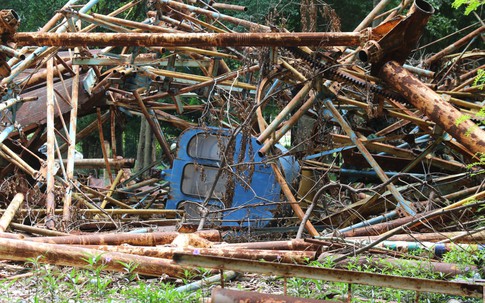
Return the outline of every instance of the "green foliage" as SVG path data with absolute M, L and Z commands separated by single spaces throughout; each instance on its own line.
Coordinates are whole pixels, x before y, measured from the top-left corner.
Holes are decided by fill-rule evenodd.
M 31 278 L 20 278 L 12 281 L 0 280 L 0 302 L 13 302 L 17 303 L 30 302 L 68 302 L 72 303 L 91 302 L 138 302 L 142 303 L 159 302 L 200 302 L 205 289 L 187 293 L 181 293 L 176 290 L 177 285 L 154 279 L 132 281 L 137 277 L 135 271 L 138 264 L 120 262 L 126 270 L 126 274 L 109 273 L 102 271 L 111 260 L 104 254 L 100 255 L 87 255 L 83 260 L 87 262 L 87 269 L 70 269 L 41 264 L 42 256 L 32 258 L 26 263 L 30 269 L 32 274 Z
M 108 287 L 113 281 L 108 277 L 104 277 L 101 272 L 107 267 L 107 263 L 110 262 L 110 258 L 103 258 L 104 253 L 97 255 L 89 255 L 85 258 L 82 259 L 88 263 L 88 270 L 90 270 L 94 277 L 90 281 L 90 285 L 96 295 L 101 296 L 106 294 Z
M 485 0 L 454 0 L 453 4 L 451 5 L 455 8 L 458 8 L 462 6 L 466 6 L 465 11 L 465 15 L 467 15 L 474 11 L 479 7 L 484 4 L 485 4 Z
M 485 80 L 485 71 L 484 69 L 480 69 L 477 71 L 477 75 L 474 81 L 474 86 L 480 86 L 480 89 L 484 90 Z M 478 114 L 481 114 L 481 117 L 485 117 L 485 110 L 483 107 Z
M 479 159 L 479 161 L 474 162 L 467 165 L 468 170 L 469 169 L 473 169 L 473 168 L 485 166 L 485 153 L 478 153 L 477 155 Z M 483 171 L 480 171 L 476 174 L 481 174 L 485 173 L 485 171 L 481 170 Z
M 428 279 L 443 279 L 443 275 L 434 271 L 427 260 L 418 261 L 413 260 L 414 263 L 406 263 L 406 261 L 396 260 L 391 261 L 385 258 L 381 259 L 377 257 L 370 256 L 363 259 L 361 257 L 349 258 L 345 269 L 355 271 L 377 273 L 395 276 L 410 277 Z M 294 278 L 288 279 L 288 291 L 289 295 L 297 296 L 315 299 L 340 299 L 347 294 L 348 288 L 348 284 L 339 282 L 327 282 L 319 280 Z M 378 301 L 407 302 L 414 302 L 415 298 L 415 291 L 410 291 L 353 284 L 352 287 L 352 298 L 351 302 L 374 302 Z M 460 254 L 450 255 L 447 260 L 461 264 L 482 264 L 485 253 L 481 253 L 478 257 L 474 257 L 470 254 L 465 256 Z M 452 297 L 447 295 L 431 293 L 421 293 L 419 302 L 435 303 L 442 302 L 446 302 Z M 331 256 L 320 262 L 314 262 L 309 265 L 313 266 L 328 268 L 333 268 L 335 265 Z M 467 299 L 467 302 L 480 302 L 482 301 Z M 472 272 L 471 277 L 476 273 Z
M 485 264 L 485 250 L 479 249 L 475 246 L 470 246 L 467 248 L 458 247 L 454 248 L 443 256 L 443 261 L 447 263 L 451 263 L 456 264 L 466 273 L 462 278 L 470 278 L 481 277 L 483 274 L 482 269 Z M 472 270 L 472 266 L 476 266 L 477 270 Z

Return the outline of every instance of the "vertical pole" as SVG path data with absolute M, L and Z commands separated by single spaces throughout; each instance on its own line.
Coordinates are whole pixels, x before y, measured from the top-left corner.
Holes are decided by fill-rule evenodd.
M 47 167 L 46 180 L 47 184 L 46 199 L 46 220 L 45 224 L 48 229 L 55 229 L 54 215 L 55 207 L 54 182 L 54 175 L 55 155 L 54 144 L 55 146 L 54 117 L 55 113 L 54 108 L 54 89 L 53 76 L 54 70 L 53 66 L 54 60 L 52 56 L 47 62 L 47 93 L 46 91 L 47 98 L 46 102 L 47 118 Z
M 105 144 L 104 135 L 102 125 L 101 109 L 97 107 L 97 118 L 98 124 L 99 136 L 102 152 L 106 167 L 107 172 L 109 176 L 110 182 L 111 183 L 113 183 L 113 179 L 111 169 L 108 158 L 108 153 Z
M 147 126 L 145 129 L 145 135 L 144 150 L 144 154 L 143 158 L 144 158 L 143 162 L 144 166 L 145 166 L 152 162 L 151 157 L 152 151 L 153 133 L 151 128 Z M 143 174 L 147 177 L 149 175 L 149 171 Z
M 170 165 L 173 163 L 173 157 L 170 151 L 170 148 L 166 140 L 160 131 L 160 129 L 157 125 L 159 120 L 153 119 L 145 105 L 138 91 L 133 91 L 133 95 L 137 101 L 140 108 L 159 143 Z
M 117 154 L 116 129 L 116 117 L 115 106 L 111 106 L 110 108 L 111 120 L 111 124 L 110 122 L 111 128 L 111 142 L 112 158 L 115 159 L 116 159 Z
M 76 140 L 77 118 L 78 103 L 79 91 L 79 84 L 80 70 L 79 65 L 73 65 L 73 68 L 75 75 L 73 79 L 71 99 L 71 106 L 69 130 L 69 144 L 67 154 L 67 159 L 66 172 L 68 180 L 67 179 L 68 185 L 66 191 L 64 202 L 63 213 L 63 225 L 65 230 L 67 225 L 71 218 L 70 209 L 72 198 L 72 193 L 73 189 L 72 182 L 74 175 L 74 160 Z
M 137 172 L 141 170 L 146 165 L 142 162 L 144 161 L 143 152 L 145 139 L 146 129 L 147 123 L 145 117 L 141 117 L 140 120 L 140 128 L 138 141 L 137 150 L 137 154 L 135 166 L 134 171 Z

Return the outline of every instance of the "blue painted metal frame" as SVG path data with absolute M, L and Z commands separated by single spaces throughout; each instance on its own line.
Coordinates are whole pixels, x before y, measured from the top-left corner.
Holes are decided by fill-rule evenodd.
M 266 158 L 259 156 L 257 152 L 260 147 L 255 138 L 251 137 L 244 151 L 242 134 L 236 134 L 235 141 L 234 164 L 238 165 L 242 164 L 251 166 L 254 171 L 250 177 L 248 169 L 244 171 L 241 176 L 237 177 L 232 174 L 228 177 L 234 181 L 233 198 L 229 205 L 224 205 L 220 200 L 211 198 L 208 204 L 228 209 L 222 212 L 223 226 L 250 226 L 261 227 L 267 225 L 268 221 L 260 219 L 273 218 L 277 205 L 271 202 L 279 202 L 281 189 L 275 178 L 274 173 Z M 164 171 L 166 178 L 170 183 L 169 197 L 166 205 L 167 209 L 178 209 L 181 202 L 188 201 L 199 203 L 205 200 L 205 196 L 184 193 L 182 187 L 184 171 L 188 165 L 219 168 L 221 160 L 197 158 L 189 155 L 189 146 L 192 140 L 197 137 L 203 139 L 205 135 L 230 138 L 231 131 L 227 129 L 215 128 L 193 128 L 184 131 L 179 137 L 177 154 L 174 160 L 172 169 Z M 278 159 L 289 182 L 295 179 L 299 171 L 299 165 L 292 156 L 283 156 Z M 279 147 L 283 154 L 287 151 L 283 147 Z M 245 153 L 243 158 L 240 153 Z M 239 162 L 240 157 L 244 159 Z M 234 172 L 237 170 L 234 165 Z M 197 182 L 204 182 L 202 179 Z M 226 147 L 222 146 L 222 150 Z

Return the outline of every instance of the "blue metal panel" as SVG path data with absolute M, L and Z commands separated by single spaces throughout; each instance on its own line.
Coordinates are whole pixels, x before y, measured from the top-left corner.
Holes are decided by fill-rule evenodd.
M 253 137 L 247 139 L 246 146 L 242 134 L 237 134 L 235 138 L 234 155 L 234 163 L 231 167 L 232 172 L 219 179 L 218 190 L 219 194 L 213 195 L 209 201 L 209 205 L 222 210 L 223 226 L 265 226 L 269 221 L 263 219 L 272 218 L 277 205 L 271 202 L 279 202 L 281 189 L 266 158 L 257 154 L 260 146 Z M 212 171 L 217 172 L 221 162 L 218 150 L 224 150 L 231 134 L 231 130 L 216 128 L 192 128 L 183 132 L 179 138 L 177 154 L 171 170 L 165 170 L 166 178 L 170 183 L 170 194 L 165 208 L 170 209 L 180 208 L 180 202 L 189 201 L 199 203 L 205 200 L 208 189 L 212 186 L 213 175 Z M 280 157 L 280 163 L 290 183 L 299 171 L 298 163 L 290 156 Z M 220 199 L 224 191 L 229 199 Z M 186 175 L 184 180 L 184 170 L 190 171 L 190 175 Z M 233 186 L 225 186 L 233 182 Z M 196 190 L 201 190 L 197 195 Z M 190 182 L 190 185 L 183 182 Z M 283 148 L 282 153 L 286 152 Z

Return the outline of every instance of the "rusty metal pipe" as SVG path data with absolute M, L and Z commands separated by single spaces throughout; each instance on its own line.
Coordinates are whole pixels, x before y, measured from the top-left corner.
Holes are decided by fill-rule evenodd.
M 336 264 L 336 268 L 341 268 L 343 269 L 348 268 L 348 264 L 357 262 L 357 264 L 369 266 L 373 268 L 380 268 L 385 269 L 391 267 L 402 269 L 407 268 L 419 268 L 424 271 L 425 270 L 443 274 L 447 277 L 452 277 L 465 274 L 468 271 L 477 269 L 476 266 L 468 265 L 470 266 L 461 266 L 452 263 L 436 262 L 430 262 L 414 261 L 402 259 L 375 257 L 362 256 L 356 260 L 353 258 L 349 258 Z M 339 257 L 342 255 L 336 254 L 332 254 L 332 257 Z M 324 254 L 325 258 L 330 255 Z
M 11 228 L 19 231 L 45 236 L 62 236 L 69 235 L 69 234 L 52 230 L 50 230 L 33 226 L 29 226 L 12 222 L 11 221 L 10 226 Z
M 261 144 L 270 136 L 283 121 L 287 116 L 297 105 L 304 98 L 305 98 L 310 91 L 313 83 L 309 82 L 303 86 L 300 90 L 286 106 L 280 112 L 267 128 L 263 131 L 257 139 L 257 143 Z
M 42 71 L 38 72 L 34 74 L 28 79 L 26 84 L 24 85 L 27 87 L 31 87 L 38 84 L 45 82 L 47 77 L 47 70 L 45 69 Z M 64 73 L 69 70 L 62 64 L 57 64 L 59 65 L 55 66 L 55 70 L 57 70 L 57 74 L 64 74 Z M 70 68 L 72 68 L 73 62 L 70 60 L 64 63 Z
M 162 149 L 169 163 L 172 164 L 174 159 L 167 142 L 165 138 L 161 132 L 161 129 L 158 124 L 158 121 L 153 119 L 152 115 L 150 114 L 143 101 L 137 89 L 136 91 L 133 92 L 133 95 L 137 101 L 140 108 L 150 126 Z
M 184 277 L 184 269 L 169 260 L 120 253 L 106 252 L 90 249 L 78 247 L 71 247 L 66 245 L 62 245 L 43 243 L 37 243 L 28 241 L 0 238 L 0 259 L 23 261 L 27 262 L 32 259 L 38 258 L 38 262 L 43 263 L 67 266 L 81 267 L 85 268 L 91 266 L 85 259 L 94 256 L 99 256 L 101 262 L 95 265 L 102 265 L 104 270 L 122 272 L 126 272 L 126 268 L 122 264 L 137 264 L 135 272 L 145 275 L 154 276 L 168 275 L 174 277 Z
M 0 232 L 4 232 L 7 228 L 11 222 L 20 206 L 24 200 L 24 195 L 21 193 L 17 193 L 14 197 L 10 204 L 8 206 L 3 215 L 1 216 L 0 221 Z
M 437 124 L 473 153 L 485 153 L 485 131 L 481 130 L 476 124 L 469 119 L 467 119 L 455 108 L 447 102 L 439 95 L 423 83 L 412 74 L 395 61 L 385 63 L 381 70 L 381 78 L 383 79 L 406 98 L 409 102 L 425 114 L 433 121 Z
M 225 243 L 217 244 L 213 246 L 214 248 L 229 249 L 237 249 L 235 250 L 244 249 L 269 250 L 316 250 L 320 247 L 304 241 L 300 239 L 292 239 L 294 240 L 282 241 L 273 241 L 261 242 L 239 243 Z
M 365 272 L 361 272 L 339 269 L 334 269 L 306 266 L 261 262 L 246 260 L 183 254 L 177 253 L 173 259 L 177 264 L 236 271 L 249 272 L 274 275 L 286 277 L 299 277 L 309 279 L 316 279 L 331 282 L 351 283 L 374 286 L 410 290 L 424 292 L 442 293 L 446 294 L 479 298 L 483 298 L 484 285 L 462 282 L 454 282 L 406 277 L 394 276 Z
M 468 43 L 470 40 L 477 36 L 481 35 L 485 30 L 485 26 L 481 26 L 472 32 L 442 50 L 431 57 L 424 61 L 424 65 L 426 66 L 430 66 L 431 65 L 438 60 L 447 55 L 453 52 L 457 49 Z
M 181 233 L 175 232 L 153 232 L 155 233 L 139 234 L 124 233 L 110 234 L 100 234 L 84 235 L 78 236 L 78 235 L 58 237 L 27 238 L 30 241 L 56 244 L 101 245 L 118 245 L 125 244 L 141 246 L 153 246 L 158 245 L 169 244 Z M 213 230 L 207 230 L 205 231 L 196 232 L 195 234 L 207 240 L 216 242 L 222 240 L 219 231 Z
M 211 297 L 211 303 L 275 303 L 277 302 L 294 303 L 343 303 L 340 301 L 336 301 L 320 300 L 301 298 L 280 295 L 268 294 L 256 292 L 242 291 L 223 288 L 217 288 L 212 288 Z
M 153 257 L 171 259 L 175 253 L 179 252 L 191 254 L 199 254 L 203 255 L 214 256 L 252 260 L 263 260 L 269 262 L 277 262 L 303 264 L 307 264 L 316 259 L 316 251 L 295 251 L 273 250 L 241 249 L 205 248 L 198 248 L 162 247 L 163 246 L 153 247 L 125 246 L 100 245 L 98 246 L 88 246 L 92 248 L 105 251 L 126 253 Z
M 232 23 L 236 25 L 240 25 L 252 30 L 256 29 L 257 30 L 269 32 L 272 29 L 268 26 L 265 26 L 260 24 L 230 16 L 213 11 L 194 6 L 171 0 L 159 0 L 159 4 L 164 4 L 172 8 L 181 10 L 185 12 L 201 14 L 213 19 L 220 20 Z
M 330 32 L 314 33 L 306 33 L 302 32 L 294 33 L 183 33 L 79 33 L 49 33 L 24 32 L 15 34 L 14 39 L 15 43 L 20 46 L 61 46 L 65 47 L 86 46 L 141 46 L 150 47 L 154 46 L 175 47 L 181 46 L 198 47 L 222 47 L 231 46 L 235 47 L 250 46 L 256 47 L 269 46 L 356 46 L 361 44 L 367 38 L 363 33 L 355 32 L 350 32 L 334 33 Z
M 254 72 L 260 69 L 259 65 L 255 65 L 250 67 L 226 73 L 209 80 L 192 85 L 187 87 L 181 88 L 178 92 L 178 94 L 182 94 L 186 93 L 205 87 L 228 80 L 233 79 L 242 75 L 244 75 L 249 72 Z M 157 100 L 171 95 L 167 92 L 162 92 L 151 96 L 147 96 L 143 98 L 144 101 Z
M 108 16 L 100 14 L 95 13 L 91 13 L 91 16 L 96 19 L 102 20 L 108 22 L 110 22 L 117 25 L 135 28 L 151 32 L 166 33 L 172 33 L 181 32 L 170 28 L 152 25 L 133 21 L 115 17 Z
M 0 52 L 5 54 L 11 57 L 17 58 L 18 59 L 23 60 L 25 59 L 25 55 L 18 51 L 14 49 L 4 45 L 0 45 Z
M 74 166 L 77 168 L 89 169 L 94 168 L 104 168 L 105 164 L 104 159 L 74 159 Z M 117 170 L 124 168 L 133 168 L 136 159 L 131 158 L 123 159 L 113 159 L 109 158 L 108 161 L 111 167 Z M 67 160 L 63 160 L 63 164 L 65 165 L 67 164 Z
M 222 3 L 214 3 L 210 4 L 211 7 L 217 9 L 222 9 L 238 11 L 247 11 L 247 7 L 238 5 Z M 188 2 L 192 4 L 196 4 L 199 2 L 196 0 L 189 0 Z
M 267 140 L 260 150 L 258 152 L 259 155 L 265 155 L 271 147 L 279 141 L 299 120 L 313 105 L 317 98 L 316 94 L 307 99 L 301 106 L 287 121 L 275 134 L 274 136 Z
M 213 8 L 220 9 L 230 10 L 237 11 L 247 11 L 247 7 L 239 5 L 230 4 L 222 3 L 214 3 L 211 5 Z

